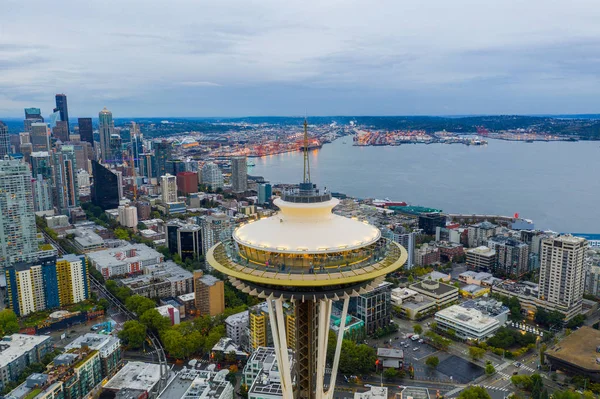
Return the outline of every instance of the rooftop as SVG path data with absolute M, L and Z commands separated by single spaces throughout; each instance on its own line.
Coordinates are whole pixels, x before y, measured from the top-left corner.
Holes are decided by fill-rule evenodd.
M 247 310 L 232 315 L 226 318 L 225 321 L 226 324 L 235 325 L 239 323 L 249 322 L 248 321 L 249 317 L 249 313 Z
M 144 244 L 133 244 L 122 247 L 98 251 L 88 254 L 88 258 L 102 267 L 108 267 L 121 265 L 127 263 L 141 262 L 151 260 L 157 260 L 163 258 L 162 254 Z
M 402 399 L 410 399 L 408 398 L 417 399 L 429 399 L 430 397 L 429 393 L 427 388 L 417 387 L 410 387 L 406 386 L 408 387 L 404 387 L 402 391 L 401 390 Z
M 51 340 L 51 337 L 46 336 L 18 334 L 14 334 L 9 336 L 5 336 L 0 343 L 0 368 L 4 367 L 27 352 L 32 350 L 38 345 Z
M 479 310 L 474 308 L 468 308 L 458 305 L 454 305 L 436 312 L 436 318 L 440 317 L 441 318 L 450 320 L 459 325 L 466 325 L 475 329 L 476 330 L 485 330 L 501 324 L 498 320 L 483 313 Z
M 104 389 L 113 390 L 117 391 L 126 388 L 134 389 L 149 392 L 160 379 L 160 364 L 147 363 L 135 361 L 130 361 L 112 378 L 108 382 L 104 387 Z
M 600 372 L 600 365 L 597 361 L 600 355 L 597 351 L 600 344 L 600 331 L 587 326 L 583 326 L 572 333 L 561 341 L 552 349 L 547 349 L 546 355 L 550 356 L 584 369 L 596 372 Z
M 381 387 L 371 386 L 370 390 L 365 392 L 356 392 L 354 395 L 354 399 L 388 399 L 388 387 Z
M 454 291 L 458 293 L 458 288 L 451 285 L 440 282 L 433 280 L 429 279 L 420 281 L 409 286 L 412 289 L 422 293 L 425 292 L 430 293 L 436 296 L 441 296 L 445 295 Z
M 99 334 L 91 333 L 86 333 L 85 335 L 79 336 L 73 341 L 65 347 L 66 351 L 87 346 L 91 349 L 96 350 L 100 350 L 106 347 L 111 345 L 120 343 L 119 339 L 115 337 L 108 335 Z
M 184 269 L 171 261 L 166 261 L 158 264 L 147 266 L 143 275 L 121 279 L 121 283 L 131 288 L 138 288 L 144 286 L 158 283 L 164 281 L 177 282 L 183 280 L 192 278 L 192 273 Z
M 231 385 L 225 378 L 229 370 L 222 370 L 216 373 L 211 371 L 190 369 L 184 367 L 170 382 L 163 392 L 158 397 L 162 399 L 178 399 L 182 398 L 189 399 L 204 398 L 202 399 L 219 398 L 227 388 L 234 389 Z
M 486 246 L 479 246 L 479 247 L 468 249 L 466 250 L 467 254 L 471 253 L 483 256 L 487 256 L 489 257 L 494 256 L 496 255 L 496 251 Z

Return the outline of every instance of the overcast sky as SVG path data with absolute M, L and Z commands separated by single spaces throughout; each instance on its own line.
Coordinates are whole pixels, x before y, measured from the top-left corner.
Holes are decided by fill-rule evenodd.
M 44 115 L 50 114 L 56 92 L 67 93 L 70 116 L 95 116 L 106 105 L 116 117 L 143 116 L 346 115 L 431 115 L 499 113 L 599 113 L 600 109 L 600 7 L 597 0 L 393 0 L 389 1 L 275 0 L 106 0 L 100 1 L 64 0 L 56 1 L 0 0 L 0 117 L 21 117 L 25 106 L 41 107 Z

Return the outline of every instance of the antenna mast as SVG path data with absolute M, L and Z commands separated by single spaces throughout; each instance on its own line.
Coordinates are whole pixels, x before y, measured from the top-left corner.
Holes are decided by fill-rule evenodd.
M 308 154 L 308 127 L 307 120 L 305 117 L 304 124 L 304 146 L 303 150 L 304 156 L 304 174 L 303 183 L 310 183 L 311 179 L 310 178 L 310 168 Z

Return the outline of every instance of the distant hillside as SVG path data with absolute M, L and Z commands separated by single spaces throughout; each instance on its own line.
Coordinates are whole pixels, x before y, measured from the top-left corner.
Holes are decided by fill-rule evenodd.
M 443 130 L 460 133 L 475 133 L 480 126 L 492 131 L 523 128 L 536 131 L 568 136 L 575 136 L 581 139 L 600 139 L 600 115 L 582 115 L 532 116 L 514 115 L 468 116 L 457 117 L 445 116 L 361 116 L 353 117 L 345 116 L 309 117 L 309 123 L 318 125 L 329 124 L 335 122 L 341 125 L 346 125 L 353 121 L 364 128 L 394 130 L 412 129 L 430 132 Z M 304 117 L 274 117 L 211 118 L 125 118 L 115 119 L 115 126 L 124 126 L 134 121 L 141 125 L 142 131 L 148 136 L 156 137 L 193 131 L 217 133 L 235 130 L 255 130 L 260 124 L 281 126 L 292 125 L 301 126 Z M 3 121 L 7 124 L 10 133 L 15 134 L 23 130 L 23 120 L 7 119 Z M 170 123 L 161 123 L 166 120 Z

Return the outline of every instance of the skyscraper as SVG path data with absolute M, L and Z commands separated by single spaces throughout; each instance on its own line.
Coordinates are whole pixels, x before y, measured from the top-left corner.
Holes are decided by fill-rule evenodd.
M 79 206 L 79 194 L 76 171 L 76 159 L 74 150 L 72 146 L 65 145 L 58 151 L 53 154 L 54 174 L 54 186 L 56 199 L 55 203 L 61 213 L 67 214 L 70 208 Z
M 52 167 L 50 153 L 43 151 L 33 152 L 30 157 L 31 171 L 32 169 L 32 176 L 36 177 L 40 175 L 47 180 L 51 180 L 53 177 Z
M 585 277 L 584 262 L 587 242 L 584 238 L 567 235 L 562 235 L 557 237 L 546 238 L 542 242 L 540 266 L 539 295 L 540 299 L 547 301 L 566 313 L 574 308 L 578 308 L 575 314 L 581 313 L 581 308 L 584 290 Z
M 171 143 L 165 140 L 161 140 L 163 141 L 153 142 L 153 146 L 155 155 L 155 169 L 156 177 L 159 178 L 167 173 L 167 161 L 171 158 L 172 148 Z
M 245 192 L 247 189 L 247 166 L 246 157 L 244 156 L 242 157 L 233 157 L 231 160 L 231 183 L 233 192 L 239 193 L 240 192 Z
M 59 140 L 64 143 L 69 141 L 70 139 L 68 123 L 65 121 L 57 121 L 55 125 L 52 129 L 52 132 L 53 136 Z
M 59 112 L 60 114 L 60 120 L 64 122 L 66 122 L 66 126 L 67 134 L 68 136 L 69 130 L 69 118 L 68 113 L 67 98 L 65 94 L 56 94 L 55 99 L 56 104 L 56 108 L 54 110 Z
M 34 212 L 48 211 L 53 210 L 52 189 L 52 185 L 50 180 L 44 179 L 42 175 L 37 175 L 32 182 L 33 188 Z
M 172 203 L 177 202 L 177 191 L 176 176 L 171 175 L 167 174 L 161 177 L 162 201 L 164 203 Z
M 0 159 L 3 159 L 5 155 L 9 155 L 11 153 L 10 148 L 10 143 L 8 131 L 8 127 L 1 121 L 0 122 Z
M 49 137 L 47 124 L 42 122 L 36 122 L 31 124 L 31 128 L 30 139 L 32 146 L 32 151 L 34 152 L 41 151 L 50 152 L 50 141 Z
M 100 147 L 100 157 L 102 161 L 107 162 L 113 159 L 110 150 L 111 137 L 114 132 L 114 123 L 112 117 L 112 113 L 104 107 L 102 111 L 100 111 L 99 116 L 99 125 Z
M 0 265 L 5 266 L 14 261 L 27 260 L 37 252 L 38 248 L 32 190 L 32 176 L 28 165 L 17 160 L 0 160 L 0 213 L 3 217 L 0 217 Z
M 78 118 L 78 124 L 79 130 L 80 140 L 87 142 L 93 145 L 93 129 L 92 118 Z
M 267 183 L 263 184 L 259 184 L 258 196 L 258 203 L 261 204 L 267 204 L 272 195 L 272 188 L 271 184 Z
M 25 115 L 24 126 L 26 132 L 31 132 L 31 124 L 34 123 L 39 123 L 44 122 L 44 119 L 41 114 L 41 110 L 38 108 L 25 108 L 24 111 L 25 111 Z
M 120 135 L 116 134 L 112 134 L 110 138 L 110 155 L 111 153 L 110 163 L 118 164 L 122 163 L 123 159 L 122 142 Z
M 140 156 L 143 152 L 143 136 L 140 131 L 140 126 L 134 122 L 132 122 L 130 131 L 131 137 L 132 154 L 134 161 L 135 168 L 139 168 L 140 164 Z
M 113 173 L 96 161 L 92 161 L 93 176 L 92 197 L 92 203 L 97 206 L 101 207 L 103 210 L 110 209 L 117 209 L 119 205 L 119 191 L 118 184 L 119 184 L 117 175 Z

